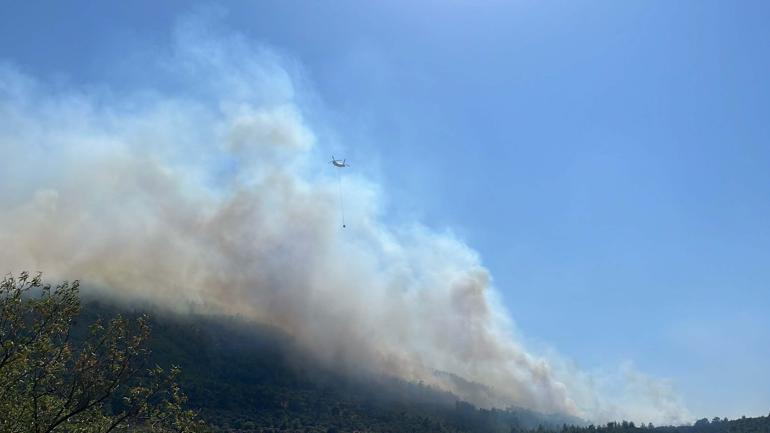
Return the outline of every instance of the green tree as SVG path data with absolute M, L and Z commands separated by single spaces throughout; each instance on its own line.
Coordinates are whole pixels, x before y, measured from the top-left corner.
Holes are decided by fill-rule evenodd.
M 60 432 L 108 432 L 112 431 L 189 432 L 202 428 L 194 413 L 182 407 L 187 399 L 175 381 L 179 371 L 174 367 L 168 372 L 157 366 L 149 368 L 145 364 L 149 352 L 146 345 L 150 332 L 146 316 L 131 320 L 118 316 L 106 322 L 98 321 L 90 326 L 84 335 L 74 338 L 74 324 L 80 310 L 79 284 L 63 282 L 54 288 L 41 282 L 41 274 L 33 277 L 24 271 L 18 277 L 6 276 L 0 284 L 0 433 L 29 432 L 37 433 Z

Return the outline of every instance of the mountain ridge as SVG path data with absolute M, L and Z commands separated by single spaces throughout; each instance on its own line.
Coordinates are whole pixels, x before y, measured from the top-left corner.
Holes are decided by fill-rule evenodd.
M 173 365 L 181 367 L 179 382 L 189 398 L 188 403 L 214 431 L 243 432 L 343 433 L 352 432 L 422 433 L 435 432 L 458 433 L 523 433 L 527 432 L 600 433 L 770 433 L 770 416 L 731 420 L 715 418 L 711 421 L 704 418 L 690 425 L 656 427 L 625 421 L 596 426 L 584 420 L 564 414 L 545 414 L 519 407 L 492 409 L 478 408 L 447 391 L 418 382 L 413 382 L 361 369 L 340 368 L 322 361 L 297 345 L 289 334 L 278 328 L 236 316 L 173 312 L 151 304 L 116 302 L 97 298 L 85 298 L 77 326 L 119 314 L 130 316 L 149 314 L 152 330 L 150 363 L 167 367 Z M 484 387 L 447 372 L 435 372 L 467 386 Z
M 410 382 L 391 376 L 367 372 L 365 368 L 337 371 L 294 343 L 293 338 L 279 328 L 238 317 L 197 313 L 176 313 L 148 304 L 116 303 L 96 298 L 87 298 L 83 304 L 80 322 L 88 323 L 100 317 L 149 313 L 153 332 L 149 345 L 152 352 L 150 362 L 165 366 L 176 365 L 181 368 L 180 383 L 189 397 L 189 405 L 217 430 L 248 431 L 252 428 L 280 428 L 299 423 L 307 428 L 303 431 L 324 431 L 335 429 L 365 431 L 376 425 L 389 425 L 381 431 L 463 431 L 510 432 L 511 427 L 533 429 L 539 426 L 586 425 L 585 421 L 563 414 L 543 414 L 523 408 L 479 409 L 449 392 L 418 382 Z M 446 372 L 435 372 L 468 385 L 483 387 Z M 476 424 L 485 424 L 484 430 L 468 430 Z

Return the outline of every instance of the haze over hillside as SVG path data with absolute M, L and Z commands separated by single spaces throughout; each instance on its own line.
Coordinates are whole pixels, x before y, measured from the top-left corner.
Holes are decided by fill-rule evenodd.
M 539 425 L 555 429 L 565 424 L 584 425 L 583 420 L 561 414 L 543 414 L 520 408 L 479 410 L 456 396 L 423 383 L 410 383 L 395 377 L 359 370 L 341 369 L 317 359 L 279 329 L 230 316 L 171 313 L 163 308 L 148 305 L 116 306 L 108 299 L 91 300 L 84 305 L 75 334 L 77 340 L 87 323 L 121 314 L 131 317 L 149 313 L 152 329 L 150 365 L 175 365 L 181 367 L 180 384 L 189 397 L 189 404 L 214 430 L 252 430 L 325 431 L 334 428 L 344 431 L 499 431 L 509 433 L 511 428 L 534 431 Z M 464 382 L 461 378 L 435 371 L 447 380 Z M 481 388 L 478 384 L 463 382 L 465 388 Z
M 150 365 L 175 365 L 181 367 L 180 384 L 189 397 L 188 403 L 214 431 L 249 432 L 329 432 L 380 431 L 394 433 L 444 432 L 507 433 L 559 432 L 564 433 L 764 433 L 770 432 L 770 417 L 744 418 L 730 421 L 726 418 L 700 419 L 691 426 L 655 426 L 627 420 L 609 422 L 605 425 L 589 425 L 587 421 L 557 413 L 545 414 L 517 407 L 485 409 L 475 407 L 452 394 L 424 384 L 407 382 L 394 377 L 363 371 L 341 370 L 320 360 L 295 343 L 292 337 L 273 327 L 256 324 L 251 320 L 230 316 L 172 313 L 164 308 L 140 303 L 117 306 L 109 299 L 92 299 L 84 304 L 74 336 L 78 340 L 86 325 L 99 318 L 106 319 L 122 314 L 131 317 L 149 313 L 152 329 Z M 461 383 L 462 389 L 484 388 L 447 373 L 433 372 L 438 376 Z
M 499 305 L 489 275 L 476 253 L 450 233 L 434 232 L 416 223 L 389 227 L 380 219 L 381 193 L 363 171 L 345 172 L 343 186 L 350 227 L 340 230 L 336 178 L 325 162 L 330 151 L 321 150 L 301 108 L 302 93 L 275 53 L 251 47 L 236 35 L 209 34 L 204 23 L 191 18 L 176 29 L 172 51 L 147 69 L 179 78 L 184 94 L 166 94 L 143 88 L 127 94 L 112 94 L 105 89 L 55 89 L 7 66 L 2 72 L 3 140 L 6 152 L 17 157 L 3 160 L 4 184 L 18 186 L 3 193 L 10 205 L 0 216 L 4 247 L 0 260 L 11 270 L 43 268 L 50 279 L 78 278 L 124 298 L 146 298 L 183 311 L 188 308 L 247 316 L 283 329 L 307 347 L 346 369 L 361 366 L 438 386 L 464 396 L 464 391 L 432 374 L 433 370 L 447 371 L 490 387 L 489 394 L 468 396 L 473 403 L 487 407 L 513 405 L 600 419 L 622 416 L 626 411 L 640 418 L 678 423 L 688 415 L 664 383 L 631 372 L 630 382 L 619 376 L 617 385 L 628 388 L 623 409 L 614 405 L 587 375 L 528 352 L 517 339 L 509 318 Z
M 705 415 L 682 397 L 670 372 L 707 371 L 695 356 L 677 364 L 670 346 L 664 362 L 635 364 L 631 345 L 648 354 L 662 349 L 661 334 L 680 350 L 714 359 L 712 335 L 733 355 L 730 366 L 711 373 L 722 382 L 729 372 L 747 383 L 744 404 L 756 411 L 768 400 L 761 360 L 767 337 L 767 317 L 755 314 L 767 305 L 766 258 L 766 202 L 761 135 L 724 134 L 754 150 L 713 160 L 735 165 L 735 173 L 761 173 L 749 180 L 723 175 L 726 187 L 757 192 L 742 199 L 726 188 L 719 196 L 736 198 L 710 205 L 733 212 L 721 219 L 699 209 L 712 195 L 690 194 L 686 186 L 709 176 L 677 184 L 687 193 L 666 195 L 680 175 L 678 149 L 634 132 L 659 118 L 654 104 L 637 123 L 611 116 L 637 105 L 609 105 L 604 116 L 590 111 L 596 96 L 636 87 L 603 79 L 596 93 L 579 93 L 587 86 L 542 86 L 544 93 L 526 94 L 530 79 L 573 71 L 578 78 L 610 67 L 585 67 L 582 59 L 604 59 L 604 51 L 581 57 L 567 49 L 538 50 L 526 44 L 559 36 L 565 14 L 541 31 L 492 20 L 493 28 L 516 29 L 503 44 L 470 14 L 435 15 L 437 35 L 447 27 L 474 28 L 476 40 L 457 30 L 438 50 L 422 49 L 423 70 L 402 72 L 369 50 L 365 34 L 346 62 L 374 73 L 370 79 L 395 92 L 402 82 L 412 84 L 395 103 L 383 95 L 373 103 L 394 116 L 387 138 L 416 127 L 431 147 L 414 153 L 380 137 L 355 98 L 331 106 L 315 85 L 315 77 L 330 73 L 311 61 L 329 54 L 335 47 L 301 54 L 230 27 L 225 7 L 180 7 L 168 28 L 148 17 L 132 18 L 158 33 L 111 32 L 108 24 L 73 35 L 78 44 L 100 39 L 111 55 L 88 58 L 106 79 L 26 65 L 33 51 L 14 44 L 15 56 L 0 54 L 0 252 L 3 272 L 42 271 L 49 280 L 80 279 L 87 294 L 132 304 L 144 303 L 192 317 L 234 316 L 257 327 L 269 327 L 342 377 L 385 377 L 437 391 L 485 409 L 514 407 L 594 422 L 626 419 L 657 424 L 683 424 Z M 505 161 L 517 142 L 510 134 L 490 153 L 485 145 L 497 135 L 530 123 L 544 136 L 573 123 L 585 128 L 560 137 L 526 142 L 543 153 L 502 169 L 486 169 L 477 154 Z M 460 179 L 479 179 L 489 181 L 456 197 L 458 213 L 426 223 L 420 206 L 438 193 L 453 195 Z M 534 315 L 562 338 L 555 343 L 517 324 L 508 310 L 518 297 L 544 299 Z M 499 44 L 517 48 L 508 54 L 524 67 L 541 57 L 564 59 L 565 65 L 522 75 L 488 66 Z M 728 288 L 739 300 L 729 307 L 662 330 L 656 327 L 665 317 L 689 317 L 678 305 L 709 311 Z M 525 213 L 538 206 L 558 208 L 584 225 L 564 228 L 546 212 L 532 211 L 528 220 L 507 221 L 494 215 Z M 452 223 L 462 212 L 478 212 L 477 226 L 497 221 L 483 239 Z M 544 187 L 553 176 L 563 176 L 564 197 Z M 591 332 L 578 325 L 606 314 L 609 318 Z M 491 274 L 490 260 L 506 273 L 506 288 Z M 573 360 L 572 352 L 592 352 L 588 368 Z M 524 248 L 515 240 L 533 233 L 544 239 Z M 674 131 L 689 114 L 672 117 L 661 115 Z M 482 95 L 507 95 L 503 104 L 487 105 Z M 305 34 L 299 20 L 277 30 Z M 416 178 L 411 189 L 384 177 Z M 459 130 L 467 147 L 460 151 L 451 138 Z M 370 14 L 373 35 L 387 26 Z M 329 158 L 345 158 L 351 167 L 335 168 Z M 603 253 L 581 262 L 577 258 L 597 247 Z M 514 182 L 507 172 L 525 172 L 526 182 Z M 0 36 L 24 30 L 0 24 Z M 593 280 L 575 270 L 589 268 L 601 276 Z M 473 63 L 446 53 L 472 52 Z M 523 274 L 521 284 L 509 287 L 514 270 Z M 425 173 L 410 161 L 427 156 Z M 333 82 L 357 93 L 346 77 Z M 524 256 L 549 256 L 541 261 L 515 261 Z M 617 178 L 628 183 L 626 190 L 613 190 Z M 565 94 L 570 104 L 546 103 Z M 58 18 L 55 24 L 69 30 L 74 24 Z M 402 50 L 428 42 L 403 41 Z M 587 150 L 571 141 L 599 143 Z M 590 227 L 610 227 L 596 238 Z M 622 64 L 626 56 L 614 54 L 612 65 Z M 547 291 L 558 280 L 565 291 Z M 743 101 L 711 106 L 749 106 Z M 511 77 L 503 85 L 496 81 L 498 74 Z M 550 169 L 534 176 L 538 163 Z M 122 38 L 144 43 L 118 45 Z M 669 95 L 665 86 L 650 94 Z M 35 38 L 17 38 L 34 47 Z M 535 283 L 548 274 L 551 284 Z M 634 288 L 640 299 L 626 299 Z

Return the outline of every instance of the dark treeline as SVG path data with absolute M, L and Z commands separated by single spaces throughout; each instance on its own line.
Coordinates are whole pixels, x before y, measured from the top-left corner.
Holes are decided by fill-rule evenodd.
M 770 433 L 768 418 L 749 418 L 730 421 L 702 420 L 692 426 L 676 427 L 637 426 L 630 422 L 611 423 L 605 426 L 591 426 L 577 418 L 560 415 L 547 415 L 520 408 L 482 410 L 459 400 L 452 394 L 418 383 L 410 383 L 394 378 L 361 373 L 366 369 L 347 368 L 344 372 L 323 365 L 293 344 L 291 338 L 279 330 L 230 317 L 216 317 L 200 315 L 176 315 L 155 311 L 152 315 L 152 362 L 163 366 L 174 365 L 181 367 L 179 382 L 189 398 L 189 403 L 215 431 L 246 432 L 345 433 L 350 432 L 421 433 L 447 432 L 508 433 L 541 432 L 586 433 L 640 433 L 654 430 L 658 433 Z M 92 301 L 84 305 L 83 314 L 86 319 L 114 314 L 118 311 L 113 307 Z
M 599 426 L 574 426 L 564 425 L 558 431 L 564 433 L 770 433 L 770 415 L 763 417 L 744 417 L 732 420 L 716 417 L 711 420 L 704 418 L 697 421 L 692 425 L 676 426 L 655 426 L 651 424 L 643 424 L 637 425 L 633 422 L 626 421 L 618 422 L 612 422 Z M 536 431 L 543 431 L 549 429 L 539 428 Z

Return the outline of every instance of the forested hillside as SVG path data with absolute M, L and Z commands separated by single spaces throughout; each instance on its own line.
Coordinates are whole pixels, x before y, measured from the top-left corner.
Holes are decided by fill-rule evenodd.
M 178 365 L 182 371 L 179 381 L 189 398 L 189 403 L 214 430 L 240 432 L 348 432 L 361 431 L 402 433 L 453 432 L 503 433 L 531 431 L 552 431 L 578 433 L 770 433 L 770 418 L 764 417 L 733 420 L 701 420 L 692 426 L 670 427 L 637 426 L 629 421 L 597 427 L 572 417 L 542 414 L 519 408 L 484 410 L 461 401 L 451 394 L 419 383 L 409 383 L 395 378 L 335 370 L 323 366 L 294 345 L 290 337 L 279 330 L 230 317 L 215 317 L 203 315 L 178 315 L 152 311 L 152 362 L 163 366 Z M 84 304 L 84 324 L 99 316 L 110 316 L 119 312 L 113 307 L 92 301 Z M 133 309 L 127 314 L 139 314 L 147 309 Z
M 541 425 L 554 429 L 565 423 L 574 424 L 581 423 L 580 419 L 559 415 L 545 415 L 524 409 L 484 410 L 458 400 L 454 395 L 419 383 L 410 383 L 390 377 L 335 370 L 323 366 L 294 345 L 290 337 L 279 330 L 230 317 L 216 317 L 201 315 L 177 315 L 156 311 L 151 313 L 152 338 L 150 343 L 152 351 L 151 362 L 164 366 L 178 365 L 181 369 L 179 381 L 189 398 L 189 404 L 215 429 L 237 431 L 353 432 L 357 431 L 408 432 L 459 432 L 510 433 L 511 429 L 535 429 Z M 128 312 L 91 300 L 83 305 L 83 323 L 88 323 L 98 317 Z M 146 308 L 132 308 L 127 314 L 141 314 Z

